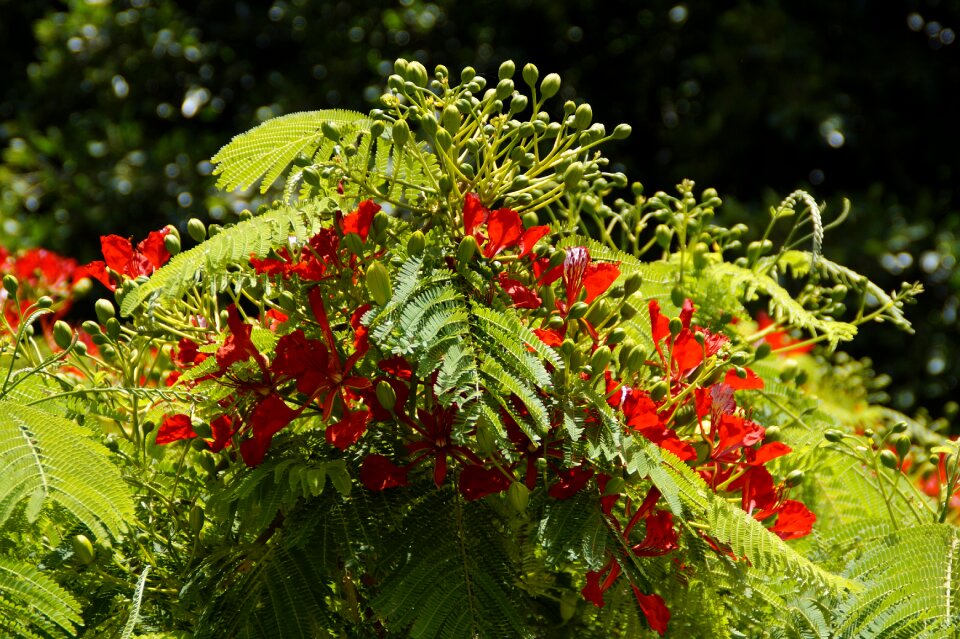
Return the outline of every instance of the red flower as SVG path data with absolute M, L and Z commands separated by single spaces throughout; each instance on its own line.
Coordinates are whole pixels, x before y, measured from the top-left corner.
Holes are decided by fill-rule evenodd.
M 638 603 L 646 618 L 648 623 L 653 630 L 662 636 L 666 633 L 671 614 L 664 601 L 659 595 L 655 594 L 648 595 L 644 594 L 634 585 L 632 585 L 633 590 Z
M 646 517 L 646 533 L 643 540 L 630 548 L 636 556 L 660 556 L 678 548 L 678 536 L 673 527 L 672 514 L 668 511 L 659 510 Z
M 498 468 L 486 468 L 480 465 L 473 464 L 465 466 L 461 472 L 459 480 L 459 489 L 462 495 L 469 501 L 480 499 L 489 495 L 503 492 L 509 489 L 511 482 Z
M 619 265 L 615 263 L 593 263 L 586 247 L 571 247 L 566 250 L 566 254 L 563 264 L 562 278 L 566 295 L 566 301 L 565 305 L 558 300 L 558 308 L 562 313 L 566 313 L 571 305 L 577 301 L 581 291 L 586 290 L 585 302 L 589 304 L 597 297 L 605 292 L 620 275 Z
M 542 299 L 533 291 L 525 286 L 520 282 L 509 277 L 505 272 L 501 272 L 498 276 L 500 284 L 503 289 L 512 300 L 514 308 L 533 309 L 538 309 L 542 304 Z
M 533 331 L 546 346 L 558 346 L 563 342 L 563 337 L 556 330 L 547 328 L 549 329 L 533 329 Z
M 344 450 L 357 441 L 366 430 L 372 416 L 370 410 L 360 410 L 358 411 L 348 411 L 344 418 L 334 424 L 327 426 L 325 433 L 326 441 L 339 449 Z
M 454 443 L 452 430 L 456 408 L 452 405 L 448 407 L 437 406 L 432 413 L 422 409 L 418 411 L 419 425 L 406 417 L 405 422 L 421 436 L 420 440 L 406 444 L 407 451 L 412 457 L 410 468 L 430 457 L 434 458 L 434 467 L 433 476 L 435 484 L 438 488 L 442 485 L 447 473 L 447 456 L 452 457 L 466 464 L 476 464 L 482 466 L 483 462 L 468 448 Z
M 227 309 L 228 313 L 227 322 L 230 333 L 216 353 L 216 359 L 221 373 L 226 371 L 234 363 L 245 361 L 252 357 L 262 369 L 266 369 L 265 358 L 251 341 L 252 326 L 242 320 L 235 305 L 231 304 Z
M 580 466 L 572 468 L 564 469 L 558 472 L 558 480 L 548 489 L 548 494 L 555 499 L 566 499 L 571 497 L 582 489 L 593 475 L 594 473 L 593 469 L 585 466 Z
M 302 412 L 302 408 L 298 410 L 291 409 L 279 395 L 271 392 L 255 406 L 250 415 L 249 421 L 253 436 L 243 441 L 239 447 L 244 460 L 248 466 L 253 467 L 259 465 L 262 461 L 274 435 L 285 427 Z
M 817 517 L 801 502 L 793 500 L 784 500 L 778 511 L 777 522 L 769 529 L 784 540 L 802 537 L 810 533 Z
M 581 591 L 582 596 L 599 608 L 604 607 L 605 603 L 603 595 L 615 582 L 623 570 L 612 556 L 607 564 L 599 571 L 590 571 L 586 573 L 586 584 Z M 601 583 L 601 577 L 607 572 L 605 577 Z
M 165 418 L 158 429 L 155 443 L 158 445 L 163 445 L 182 440 L 193 438 L 197 436 L 192 426 L 190 417 L 184 414 L 175 414 Z
M 233 422 L 229 416 L 224 415 L 215 419 L 210 423 L 213 439 L 208 441 L 212 452 L 218 452 L 222 450 L 226 447 L 234 433 Z
M 746 377 L 742 378 L 738 376 L 735 370 L 728 370 L 724 378 L 724 383 L 736 390 L 764 389 L 764 381 L 750 369 L 746 368 Z
M 111 290 L 116 290 L 116 283 L 111 280 L 107 272 L 108 268 L 124 276 L 134 279 L 142 275 L 150 275 L 171 257 L 164 244 L 164 239 L 170 230 L 165 228 L 159 231 L 153 231 L 134 248 L 130 239 L 115 235 L 101 236 L 101 245 L 104 261 L 93 261 L 82 268 L 85 273 L 98 280 Z
M 342 230 L 345 235 L 352 233 L 357 233 L 364 242 L 367 239 L 372 222 L 375 215 L 382 207 L 371 200 L 366 200 L 359 203 L 358 208 L 344 217 L 342 221 Z
M 519 241 L 522 234 L 522 223 L 518 213 L 512 209 L 502 208 L 489 213 L 487 228 L 488 239 L 484 246 L 483 252 L 485 257 L 492 259 L 506 248 L 516 245 Z
M 397 466 L 385 456 L 378 454 L 370 454 L 365 457 L 360 469 L 360 479 L 366 488 L 372 491 L 381 491 L 389 488 L 407 486 L 408 482 L 406 469 Z
M 501 208 L 491 212 L 483 206 L 478 196 L 472 192 L 465 196 L 463 212 L 464 229 L 465 235 L 475 237 L 482 248 L 485 258 L 492 259 L 506 249 L 516 246 L 520 249 L 519 257 L 527 256 L 540 239 L 550 232 L 550 226 L 534 226 L 524 231 L 520 216 L 516 211 L 506 208 Z M 479 226 L 486 223 L 486 237 L 479 232 Z
M 790 447 L 780 442 L 771 442 L 763 445 L 758 449 L 746 448 L 746 460 L 748 465 L 755 466 L 761 465 L 771 460 L 785 455 L 793 451 Z

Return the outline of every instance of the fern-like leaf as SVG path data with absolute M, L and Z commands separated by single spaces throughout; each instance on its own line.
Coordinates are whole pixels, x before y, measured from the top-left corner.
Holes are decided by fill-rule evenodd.
M 77 626 L 83 625 L 79 603 L 53 580 L 35 568 L 8 557 L 0 556 L 0 633 L 7 637 L 74 637 Z
M 53 501 L 71 513 L 99 537 L 106 539 L 109 534 L 117 535 L 135 515 L 130 491 L 121 478 L 117 469 L 110 461 L 108 450 L 91 439 L 87 430 L 73 422 L 32 407 L 8 401 L 0 401 L 0 412 L 5 416 L 0 422 L 0 465 L 3 469 L 3 480 L 0 484 L 0 524 L 7 521 L 19 504 L 28 499 L 27 518 L 35 518 L 46 500 Z

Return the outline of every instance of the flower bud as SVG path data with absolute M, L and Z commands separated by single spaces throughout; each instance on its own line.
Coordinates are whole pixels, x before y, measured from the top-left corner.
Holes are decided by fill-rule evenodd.
M 540 288 L 539 293 L 543 303 L 544 308 L 553 308 L 555 305 L 555 293 L 551 285 L 545 285 Z
M 650 391 L 650 397 L 654 402 L 659 401 L 663 399 L 666 395 L 668 390 L 668 383 L 664 380 L 657 382 Z
M 757 347 L 755 352 L 754 359 L 757 361 L 764 359 L 769 356 L 772 350 L 771 346 L 768 342 L 764 341 Z
M 639 272 L 635 272 L 628 277 L 624 282 L 624 293 L 625 297 L 629 297 L 639 290 L 642 284 L 642 276 Z
M 617 125 L 612 133 L 612 138 L 615 140 L 620 140 L 625 139 L 631 135 L 632 131 L 632 127 L 628 124 L 623 123 L 618 125 Z
M 578 130 L 586 129 L 591 123 L 593 114 L 592 109 L 589 104 L 584 103 L 577 107 L 574 117 L 574 127 Z
M 394 143 L 401 148 L 406 144 L 410 136 L 410 131 L 409 126 L 405 120 L 400 120 L 395 122 L 392 128 L 392 135 Z
M 511 60 L 505 60 L 500 66 L 498 70 L 498 79 L 503 80 L 512 78 L 515 72 L 515 63 Z
M 560 600 L 559 609 L 561 620 L 565 623 L 570 621 L 576 614 L 579 599 L 576 593 L 567 591 L 563 593 Z
M 378 261 L 374 261 L 366 268 L 366 281 L 367 287 L 376 303 L 381 306 L 385 306 L 391 298 L 391 286 L 389 273 L 386 268 Z
M 796 486 L 803 482 L 804 476 L 804 471 L 797 469 L 790 472 L 785 478 L 784 482 L 786 486 L 791 488 Z
M 355 255 L 362 256 L 364 252 L 364 242 L 358 234 L 352 232 L 345 235 L 341 241 L 342 245 Z
M 195 504 L 191 509 L 188 520 L 190 530 L 195 534 L 199 533 L 202 529 L 205 521 L 205 516 L 203 508 L 199 504 Z
M 903 433 L 907 431 L 909 425 L 904 421 L 900 421 L 891 426 L 891 431 L 895 434 Z
M 452 147 L 453 141 L 449 132 L 445 129 L 439 129 L 435 136 L 436 143 L 439 149 L 444 151 Z
M 464 68 L 461 72 L 461 83 L 466 84 L 470 83 L 476 76 L 476 72 L 474 68 L 469 66 Z
M 607 346 L 600 346 L 594 351 L 590 361 L 590 365 L 595 375 L 599 374 L 606 368 L 610 361 L 612 356 L 611 349 Z
M 460 129 L 461 123 L 461 118 L 460 113 L 456 106 L 452 104 L 448 104 L 442 112 L 441 117 L 442 127 L 452 135 L 456 135 Z
M 680 319 L 675 317 L 669 320 L 669 331 L 671 336 L 676 337 L 681 331 L 683 327 Z
M 425 248 L 425 234 L 421 231 L 417 230 L 409 236 L 407 244 L 407 251 L 409 256 L 418 256 L 422 254 Z
M 395 391 L 391 385 L 384 381 L 380 381 L 375 388 L 375 393 L 378 401 L 385 410 L 392 412 L 396 405 L 397 398 Z
M 578 189 L 581 181 L 584 175 L 584 168 L 582 163 L 578 161 L 570 164 L 564 172 L 563 176 L 563 180 L 565 188 L 570 191 L 574 191 Z
M 427 71 L 423 64 L 417 61 L 409 61 L 407 65 L 407 71 L 406 76 L 409 81 L 412 82 L 419 87 L 426 87 L 428 82 L 428 76 Z
M 532 88 L 536 85 L 539 74 L 537 67 L 531 63 L 527 63 L 522 70 L 522 76 L 525 83 Z
M 522 513 L 526 510 L 529 500 L 529 490 L 526 485 L 520 482 L 514 481 L 510 486 L 507 494 L 509 503 L 517 513 Z
M 568 320 L 577 320 L 585 316 L 589 307 L 586 303 L 581 301 L 582 302 L 577 302 L 570 306 L 568 310 L 567 317 Z
M 187 224 L 187 232 L 191 239 L 197 242 L 201 242 L 205 240 L 207 236 L 207 230 L 202 221 L 196 218 L 191 218 Z
M 550 73 L 545 77 L 541 83 L 540 88 L 541 93 L 544 98 L 550 98 L 558 93 L 561 85 L 561 79 L 559 75 L 555 73 Z
M 47 309 L 52 307 L 53 303 L 53 299 L 49 296 L 44 295 L 37 299 L 35 303 L 35 307 L 42 309 Z
M 884 467 L 891 469 L 896 469 L 898 466 L 898 460 L 896 455 L 892 451 L 885 449 L 880 451 L 878 456 L 881 463 Z
M 621 319 L 625 320 L 629 320 L 636 316 L 638 310 L 629 303 L 624 303 L 620 309 L 620 315 Z
M 497 99 L 504 100 L 512 94 L 514 90 L 514 84 L 512 80 L 508 79 L 503 79 L 498 82 L 495 92 Z
M 893 437 L 893 443 L 899 459 L 903 460 L 910 451 L 911 445 L 911 440 L 908 435 L 901 433 Z
M 434 137 L 438 130 L 438 126 L 436 118 L 435 118 L 432 113 L 426 115 L 420 119 L 420 125 L 424 133 L 429 137 Z
M 824 438 L 829 442 L 833 443 L 837 443 L 841 441 L 844 437 L 844 435 L 841 431 L 833 429 L 828 430 L 824 431 Z
M 612 347 L 622 342 L 626 337 L 626 331 L 622 328 L 618 327 L 613 329 L 609 332 L 607 336 L 606 343 L 608 346 Z
M 673 235 L 672 229 L 668 226 L 664 224 L 659 224 L 655 230 L 655 239 L 657 244 L 663 249 L 668 249 L 671 243 Z
M 770 426 L 765 429 L 763 441 L 768 442 L 780 441 L 781 437 L 781 429 L 776 426 Z
M 610 305 L 605 298 L 600 298 L 593 302 L 590 306 L 585 318 L 591 325 L 596 326 L 600 325 L 611 313 Z
M 89 565 L 94 561 L 95 553 L 92 543 L 84 534 L 77 534 L 71 540 L 72 548 L 78 562 L 83 565 Z
M 10 274 L 6 274 L 3 278 L 3 286 L 7 293 L 11 296 L 15 296 L 18 290 L 19 286 L 18 280 L 14 275 Z
M 73 331 L 69 324 L 62 320 L 57 320 L 54 325 L 53 332 L 54 341 L 59 348 L 64 349 L 68 348 L 71 344 L 73 340 Z
M 168 234 L 164 238 L 164 246 L 165 248 L 171 256 L 176 255 L 181 251 L 181 243 L 178 235 Z
M 95 304 L 95 312 L 98 319 L 101 324 L 105 324 L 110 319 L 116 316 L 114 304 L 110 300 L 101 298 Z
M 335 142 L 339 142 L 341 138 L 341 133 L 334 123 L 327 121 L 321 122 L 321 132 L 326 139 Z
M 645 364 L 646 360 L 644 351 L 639 345 L 635 345 L 630 351 L 627 363 L 627 367 L 630 371 L 637 372 L 641 370 Z
M 119 338 L 121 330 L 121 326 L 118 320 L 114 317 L 108 319 L 105 324 L 107 336 L 112 340 L 116 340 Z
M 478 249 L 478 245 L 476 239 L 472 236 L 466 236 L 461 241 L 458 247 L 457 254 L 457 262 L 462 266 L 464 266 L 470 262 Z

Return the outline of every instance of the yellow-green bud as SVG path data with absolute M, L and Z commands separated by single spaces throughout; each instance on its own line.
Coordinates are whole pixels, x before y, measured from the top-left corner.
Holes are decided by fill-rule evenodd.
M 591 123 L 593 114 L 592 109 L 589 104 L 584 103 L 577 107 L 574 117 L 574 127 L 578 130 L 586 129 Z
M 879 455 L 879 459 L 882 465 L 890 469 L 896 469 L 898 466 L 898 460 L 896 455 L 892 451 L 885 449 L 880 451 Z
M 18 280 L 14 275 L 10 274 L 3 275 L 3 286 L 4 288 L 10 296 L 16 296 L 19 286 Z
M 51 297 L 44 295 L 37 299 L 35 303 L 36 308 L 45 309 L 51 308 L 53 304 L 53 300 Z
M 609 346 L 614 346 L 622 342 L 626 337 L 626 333 L 624 329 L 619 327 L 615 327 L 617 328 L 612 329 L 607 336 L 606 343 Z
M 567 317 L 568 320 L 576 320 L 584 317 L 588 311 L 589 307 L 586 303 L 581 301 L 582 302 L 577 302 L 570 306 L 568 310 Z
M 673 235 L 672 229 L 668 226 L 664 224 L 659 224 L 655 230 L 655 240 L 660 247 L 664 249 L 668 249 L 671 243 Z
M 108 299 L 100 298 L 95 304 L 95 312 L 98 319 L 101 324 L 105 324 L 110 319 L 116 316 L 114 304 Z
M 663 399 L 666 395 L 668 391 L 668 384 L 664 379 L 655 384 L 650 391 L 650 398 L 654 401 L 659 401 Z
M 794 487 L 798 485 L 803 482 L 804 476 L 804 471 L 797 469 L 792 471 L 786 476 L 784 481 L 787 487 Z
M 620 317 L 624 320 L 629 320 L 636 316 L 638 310 L 629 303 L 624 303 L 620 310 Z
M 555 73 L 550 73 L 542 80 L 540 87 L 541 93 L 544 98 L 550 98 L 557 94 L 561 85 L 561 79 L 559 75 Z
M 590 365 L 594 375 L 596 375 L 602 372 L 610 362 L 612 354 L 610 348 L 604 345 L 597 348 L 593 353 L 590 361 Z
M 460 128 L 461 124 L 461 119 L 459 111 L 456 106 L 452 104 L 448 104 L 442 111 L 441 119 L 443 128 L 448 131 L 451 135 L 456 135 Z
M 425 248 L 425 234 L 421 231 L 418 230 L 413 232 L 408 239 L 407 246 L 407 251 L 410 256 L 418 256 L 422 254 Z
M 428 74 L 424 65 L 417 61 L 408 61 L 407 65 L 406 74 L 407 79 L 420 87 L 426 87 L 428 82 Z
M 391 297 L 391 286 L 389 273 L 386 268 L 378 261 L 374 261 L 367 267 L 366 274 L 366 281 L 367 287 L 377 304 L 384 307 L 389 301 Z
M 407 142 L 410 136 L 410 131 L 409 126 L 405 120 L 400 120 L 395 122 L 392 128 L 392 134 L 394 142 L 397 146 L 402 148 Z
M 591 304 L 585 317 L 592 325 L 597 326 L 603 322 L 611 313 L 610 305 L 605 298 L 600 298 Z
M 671 336 L 675 337 L 681 332 L 682 328 L 682 321 L 678 318 L 671 318 L 668 325 Z
M 514 90 L 514 84 L 512 80 L 508 79 L 503 79 L 498 82 L 496 89 L 496 95 L 499 100 L 504 100 L 512 94 Z
M 522 70 L 522 76 L 525 83 L 532 88 L 536 85 L 539 75 L 537 67 L 532 63 L 527 63 Z
M 171 256 L 176 255 L 180 252 L 181 248 L 180 240 L 178 236 L 171 234 L 167 234 L 164 238 L 164 246 L 165 248 Z
M 54 341 L 59 348 L 64 349 L 69 347 L 73 340 L 73 331 L 69 324 L 62 320 L 57 320 L 54 325 L 53 332 Z
M 188 522 L 191 531 L 195 534 L 199 533 L 203 527 L 205 520 L 205 516 L 203 508 L 199 504 L 195 504 L 191 509 Z
M 338 142 L 342 136 L 336 125 L 328 121 L 321 122 L 321 132 L 326 138 L 334 142 Z
M 841 441 L 844 437 L 844 435 L 841 431 L 833 429 L 829 429 L 824 432 L 824 438 L 829 442 L 833 443 L 837 443 Z
M 201 242 L 205 240 L 207 236 L 207 230 L 203 222 L 196 218 L 191 218 L 187 224 L 187 233 L 195 242 Z
M 620 140 L 625 139 L 630 136 L 632 131 L 632 127 L 627 124 L 623 123 L 616 126 L 612 134 L 612 138 L 616 140 Z
M 121 326 L 118 320 L 114 317 L 115 318 L 109 318 L 105 324 L 106 333 L 111 340 L 117 340 L 120 334 Z
M 529 500 L 529 489 L 521 482 L 514 481 L 510 486 L 508 490 L 508 501 L 516 512 L 522 513 L 526 510 Z
M 512 78 L 515 72 L 515 63 L 511 60 L 505 60 L 500 66 L 498 72 L 498 79 L 501 80 Z
M 472 236 L 466 236 L 461 241 L 458 247 L 457 254 L 457 261 L 460 265 L 464 266 L 469 263 L 478 249 L 478 245 L 476 239 Z
M 385 381 L 379 381 L 375 389 L 375 393 L 378 401 L 385 410 L 392 412 L 396 404 L 397 399 L 395 391 L 391 385 Z
M 640 289 L 642 284 L 642 275 L 638 272 L 637 272 L 630 275 L 624 282 L 624 294 L 627 298 L 632 295 Z
M 564 172 L 563 179 L 565 188 L 569 190 L 574 190 L 578 188 L 584 174 L 584 168 L 581 162 L 577 161 L 570 164 Z
M 78 562 L 83 565 L 89 565 L 94 561 L 95 553 L 93 546 L 90 540 L 84 534 L 79 534 L 74 536 L 71 540 L 73 550 Z
M 903 460 L 909 452 L 911 447 L 911 440 L 908 435 L 901 433 L 894 436 L 893 441 L 894 446 L 897 452 L 898 457 Z

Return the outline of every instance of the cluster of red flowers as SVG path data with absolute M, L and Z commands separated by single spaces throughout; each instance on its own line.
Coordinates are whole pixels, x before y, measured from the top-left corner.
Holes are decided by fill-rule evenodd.
M 665 555 L 679 546 L 671 512 L 656 507 L 661 494 L 653 487 L 638 506 L 585 460 L 564 464 L 563 444 L 567 432 L 557 425 L 535 443 L 505 410 L 501 416 L 510 440 L 506 448 L 470 445 L 457 434 L 458 405 L 443 406 L 435 396 L 411 402 L 412 364 L 398 355 L 376 362 L 377 374 L 357 374 L 370 348 L 360 318 L 369 306 L 343 312 L 353 330 L 352 350 L 348 353 L 338 346 L 328 314 L 327 286 L 337 286 L 347 271 L 355 283 L 368 257 L 342 247 L 344 237 L 354 232 L 364 243 L 379 206 L 368 200 L 300 247 L 280 250 L 276 258 L 250 259 L 257 273 L 311 283 L 307 295 L 319 338 L 310 338 L 300 327 L 279 337 L 271 357 L 259 351 L 251 338 L 254 328 L 234 305 L 228 309 L 227 337 L 215 351 L 217 367 L 205 376 L 235 389 L 231 397 L 220 402 L 224 413 L 212 420 L 207 441 L 215 452 L 237 441 L 242 458 L 252 467 L 262 462 L 274 435 L 310 409 L 326 421 L 326 441 L 343 450 L 355 444 L 372 424 L 386 423 L 403 431 L 404 448 L 400 456 L 369 452 L 362 461 L 359 480 L 370 490 L 379 491 L 408 485 L 416 468 L 428 463 L 435 486 L 443 486 L 455 464 L 458 490 L 469 501 L 508 491 L 515 484 L 532 491 L 539 480 L 538 468 L 546 464 L 548 496 L 565 500 L 585 489 L 593 478 L 599 493 L 600 507 L 634 556 Z M 763 388 L 763 381 L 748 369 L 727 372 L 723 379 L 707 385 L 699 375 L 708 361 L 719 356 L 728 338 L 693 324 L 694 305 L 687 299 L 677 320 L 666 319 L 653 299 L 648 308 L 655 350 L 646 364 L 663 378 L 667 391 L 656 396 L 633 385 L 650 384 L 635 371 L 621 371 L 618 378 L 609 366 L 582 378 L 605 379 L 609 406 L 620 413 L 628 432 L 641 436 L 691 465 L 715 491 L 727 497 L 738 495 L 745 510 L 759 520 L 773 522 L 769 529 L 786 540 L 808 534 L 815 519 L 802 503 L 786 498 L 786 486 L 777 484 L 764 464 L 790 452 L 790 447 L 775 441 L 765 442 L 765 429 L 737 408 L 734 391 Z M 572 310 L 579 301 L 589 304 L 605 293 L 621 275 L 619 264 L 593 260 L 586 247 L 568 247 L 561 264 L 533 252 L 534 245 L 550 231 L 545 225 L 524 229 L 518 214 L 510 209 L 488 210 L 470 193 L 463 211 L 464 235 L 475 238 L 483 256 L 506 265 L 497 278 L 500 293 L 517 308 L 535 310 L 541 324 L 533 332 L 547 345 L 558 346 L 568 337 L 571 326 L 581 326 L 597 349 L 603 340 L 596 327 Z M 623 575 L 622 557 L 611 552 L 603 569 L 588 572 L 582 595 L 597 606 L 604 606 L 604 593 Z M 657 594 L 646 594 L 630 583 L 652 629 L 664 634 L 671 613 Z M 162 444 L 198 436 L 188 415 L 170 415 L 159 428 L 156 442 Z M 195 342 L 183 339 L 173 357 L 180 368 L 190 368 L 207 358 Z M 283 330 L 287 317 L 273 310 L 260 323 L 271 330 Z M 140 247 L 126 265 L 147 251 Z M 726 552 L 715 540 L 707 539 L 718 551 Z M 586 406 L 588 424 L 597 423 Z M 553 308 L 544 308 L 544 299 L 551 299 Z
M 0 276 L 11 274 L 16 277 L 19 285 L 15 299 L 6 289 L 0 288 L 0 308 L 8 325 L 15 330 L 19 324 L 21 314 L 41 297 L 46 296 L 52 299 L 54 313 L 40 319 L 40 324 L 45 333 L 49 333 L 54 322 L 66 315 L 73 303 L 74 289 L 85 278 L 85 273 L 75 260 L 42 248 L 30 249 L 14 255 L 0 246 Z
M 122 281 L 123 277 L 134 279 L 141 276 L 148 276 L 170 259 L 170 254 L 166 248 L 164 239 L 170 232 L 169 227 L 157 231 L 153 231 L 134 248 L 130 239 L 115 235 L 101 236 L 101 248 L 104 259 L 91 262 L 82 268 L 82 273 L 99 281 L 113 292 Z

